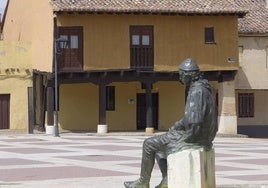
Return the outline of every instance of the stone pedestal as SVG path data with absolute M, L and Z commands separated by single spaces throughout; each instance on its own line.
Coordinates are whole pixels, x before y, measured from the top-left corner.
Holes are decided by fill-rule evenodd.
M 154 133 L 154 128 L 153 127 L 149 127 L 148 129 L 148 126 L 145 130 L 146 133 Z
M 215 153 L 213 148 L 209 151 L 204 151 L 204 149 L 199 147 L 199 148 L 183 150 L 184 151 L 174 153 L 169 155 L 167 159 L 168 163 L 168 188 L 176 188 L 180 187 L 185 188 L 216 188 L 215 175 Z
M 55 129 L 54 125 L 46 125 L 46 134 L 50 135 L 54 135 L 55 131 Z
M 108 132 L 108 125 L 100 124 L 99 124 L 97 128 L 97 133 L 103 134 Z

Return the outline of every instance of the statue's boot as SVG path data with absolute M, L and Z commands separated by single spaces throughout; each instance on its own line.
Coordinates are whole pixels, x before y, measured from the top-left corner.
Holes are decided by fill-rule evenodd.
M 149 183 L 153 166 L 154 164 L 154 158 L 149 158 L 146 156 L 145 158 L 143 155 L 142 160 L 141 169 L 140 178 L 138 180 L 134 181 L 124 182 L 125 187 L 128 188 L 149 188 Z
M 167 176 L 163 178 L 159 185 L 158 185 L 154 188 L 168 188 L 168 185 Z
M 168 188 L 167 173 L 167 161 L 166 156 L 165 154 L 161 152 L 157 152 L 156 155 L 156 159 L 159 167 L 162 174 L 162 180 L 159 185 L 154 188 Z
M 154 165 L 155 159 L 155 153 L 154 148 L 151 143 L 151 141 L 150 139 L 146 139 L 143 144 L 143 148 L 142 157 L 141 167 L 140 178 L 137 180 L 136 181 L 124 182 L 125 187 L 128 188 L 149 188 L 149 184 L 151 176 L 151 173 Z
M 135 181 L 124 182 L 124 186 L 127 188 L 149 188 L 149 181 L 144 181 L 140 179 L 139 179 Z

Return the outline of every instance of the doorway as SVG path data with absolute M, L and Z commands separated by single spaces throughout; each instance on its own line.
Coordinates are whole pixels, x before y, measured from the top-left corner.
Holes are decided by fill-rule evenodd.
M 146 94 L 144 93 L 137 93 L 137 110 L 136 114 L 137 130 L 145 130 L 146 128 Z M 158 128 L 158 93 L 152 93 L 152 107 L 153 125 L 154 129 L 157 130 Z
M 0 129 L 9 129 L 10 127 L 10 95 L 8 94 L 0 94 Z

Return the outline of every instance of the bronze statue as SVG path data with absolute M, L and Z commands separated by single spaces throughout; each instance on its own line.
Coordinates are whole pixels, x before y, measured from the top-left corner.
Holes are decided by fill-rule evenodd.
M 217 116 L 217 110 L 214 98 L 212 94 L 211 87 L 207 80 L 201 78 L 199 68 L 197 64 L 194 60 L 189 58 L 182 62 L 179 68 L 180 82 L 189 88 L 186 103 L 184 117 L 172 126 L 167 133 L 148 138 L 144 141 L 143 146 L 140 177 L 138 180 L 124 183 L 126 188 L 149 188 L 149 184 L 152 170 L 156 159 L 162 174 L 162 181 L 156 188 L 168 188 L 167 179 L 167 156 L 172 153 L 195 146 L 203 146 L 208 152 L 212 147 L 212 142 L 214 139 L 218 129 Z

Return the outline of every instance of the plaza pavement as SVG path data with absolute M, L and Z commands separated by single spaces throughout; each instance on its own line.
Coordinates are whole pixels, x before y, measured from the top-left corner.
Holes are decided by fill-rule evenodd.
M 31 188 L 36 187 L 43 188 L 123 188 L 124 181 L 137 179 L 140 169 L 140 163 L 143 140 L 149 135 L 127 134 L 110 134 L 102 135 L 83 133 L 62 133 L 59 137 L 43 134 L 0 134 L 0 188 L 20 188 L 24 187 Z M 268 139 L 256 139 L 231 137 L 216 137 L 214 144 L 216 155 L 216 182 L 218 188 L 268 188 Z M 161 179 L 160 172 L 156 164 L 153 172 L 151 182 L 151 188 L 159 183 Z

